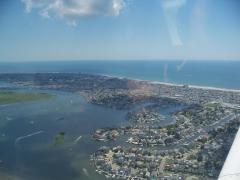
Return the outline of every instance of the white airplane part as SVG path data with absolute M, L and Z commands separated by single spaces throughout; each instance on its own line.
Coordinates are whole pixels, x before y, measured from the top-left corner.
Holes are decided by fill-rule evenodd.
M 218 180 L 240 180 L 240 129 L 239 129 L 236 135 L 233 143 L 226 159 L 220 174 L 218 178 Z

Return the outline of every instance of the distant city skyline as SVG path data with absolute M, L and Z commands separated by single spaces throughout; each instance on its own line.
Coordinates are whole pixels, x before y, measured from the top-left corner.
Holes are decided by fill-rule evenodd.
M 239 19 L 240 15 L 240 0 L 182 0 L 41 0 L 4 0 L 0 2 L 0 62 L 7 61 L 42 61 L 85 60 L 176 60 L 240 60 L 240 23 Z

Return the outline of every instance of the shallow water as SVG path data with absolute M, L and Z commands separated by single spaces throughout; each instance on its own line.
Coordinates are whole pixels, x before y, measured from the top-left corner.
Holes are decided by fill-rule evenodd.
M 33 102 L 18 103 L 0 107 L 0 118 L 1 122 L 0 133 L 0 155 L 1 165 L 0 172 L 5 172 L 29 180 L 35 179 L 36 180 L 44 179 L 48 180 L 57 179 L 59 180 L 64 179 L 103 179 L 105 178 L 95 173 L 94 168 L 90 165 L 89 156 L 101 146 L 102 144 L 96 142 L 91 139 L 90 135 L 95 129 L 108 126 L 115 126 L 125 121 L 125 111 L 120 111 L 93 105 L 86 102 L 84 98 L 78 95 L 64 92 L 49 91 L 49 93 L 57 94 L 55 98 L 48 100 L 33 101 Z M 62 144 L 54 146 L 54 137 L 60 132 L 65 132 L 65 138 Z M 42 130 L 43 132 L 20 140 L 16 142 L 16 138 L 34 133 Z M 81 135 L 83 137 L 76 143 L 73 142 Z

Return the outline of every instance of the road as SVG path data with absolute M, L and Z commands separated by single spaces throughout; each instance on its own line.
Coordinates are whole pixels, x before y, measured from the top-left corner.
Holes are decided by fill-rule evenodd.
M 208 132 L 219 126 L 221 126 L 229 122 L 238 117 L 240 117 L 240 114 L 236 114 L 230 113 L 232 114 L 227 115 L 218 121 L 213 123 L 213 124 L 203 127 L 201 127 L 201 131 L 200 132 L 196 132 L 189 136 L 191 137 L 187 138 L 186 138 L 180 141 L 176 144 L 171 145 L 167 146 L 158 147 L 159 150 L 163 152 L 166 151 L 172 150 L 176 150 L 184 146 L 185 145 L 191 144 L 196 139 L 201 136 L 206 134 Z

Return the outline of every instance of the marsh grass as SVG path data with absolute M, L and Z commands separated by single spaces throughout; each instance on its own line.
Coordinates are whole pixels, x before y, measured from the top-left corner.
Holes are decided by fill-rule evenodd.
M 8 104 L 20 102 L 31 101 L 46 99 L 49 99 L 53 97 L 53 95 L 46 93 L 42 93 L 22 92 L 6 91 L 1 91 L 0 89 L 0 104 Z

